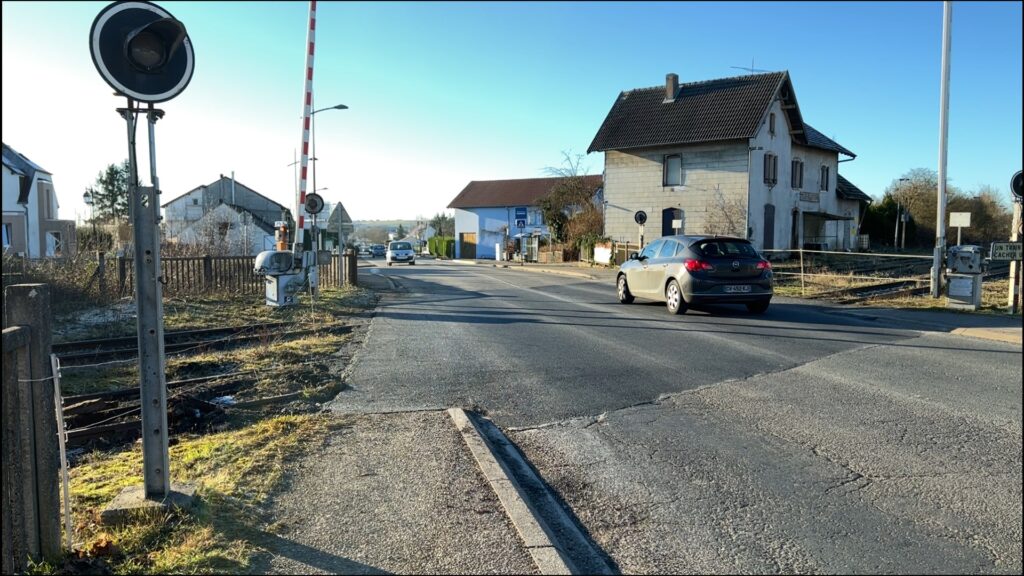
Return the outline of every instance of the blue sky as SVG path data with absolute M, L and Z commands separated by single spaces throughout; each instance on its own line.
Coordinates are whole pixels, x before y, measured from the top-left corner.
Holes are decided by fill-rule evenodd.
M 942 2 L 783 2 L 361 3 L 319 2 L 314 91 L 316 108 L 345 103 L 351 109 L 317 114 L 317 184 L 328 201 L 342 200 L 354 219 L 416 218 L 440 212 L 470 180 L 544 176 L 544 167 L 560 164 L 563 149 L 584 154 L 619 91 L 662 84 L 668 71 L 688 82 L 745 74 L 732 66 L 790 71 L 805 120 L 859 155 L 839 168 L 841 173 L 874 197 L 909 168 L 937 168 Z M 290 207 L 294 204 L 292 156 L 301 143 L 300 121 L 308 2 L 158 2 L 186 25 L 196 51 L 196 74 L 182 96 L 161 105 L 168 115 L 157 126 L 157 165 L 165 201 L 226 174 Z M 2 2 L 2 140 L 54 173 L 63 218 L 88 215 L 80 197 L 102 167 L 127 157 L 123 122 L 113 109 L 123 105 L 92 67 L 87 40 L 91 23 L 106 2 Z M 948 167 L 951 183 L 969 190 L 988 184 L 1007 194 L 1010 176 L 1022 167 L 1022 18 L 1020 2 L 954 2 Z M 590 154 L 584 163 L 592 174 L 603 171 L 603 154 Z M 148 175 L 147 149 L 140 138 L 141 174 Z

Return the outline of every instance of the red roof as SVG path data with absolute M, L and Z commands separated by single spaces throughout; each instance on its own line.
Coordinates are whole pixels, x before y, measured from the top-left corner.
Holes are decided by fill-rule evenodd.
M 451 202 L 447 208 L 470 208 L 524 206 L 533 205 L 540 199 L 548 195 L 557 182 L 566 179 L 561 177 L 482 181 L 471 181 Z M 599 175 L 582 176 L 587 186 L 592 187 L 595 191 L 602 186 L 603 177 Z

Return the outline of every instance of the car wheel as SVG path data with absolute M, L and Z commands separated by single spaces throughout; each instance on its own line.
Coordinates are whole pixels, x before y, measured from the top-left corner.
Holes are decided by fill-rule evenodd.
M 762 314 L 766 312 L 770 304 L 770 300 L 762 300 L 764 301 L 753 302 L 747 303 L 746 306 L 749 312 L 755 314 Z
M 387 262 L 387 266 L 390 266 L 388 267 L 392 266 L 392 263 L 391 262 Z
M 678 283 L 675 279 L 671 279 L 668 284 L 665 291 L 666 301 L 666 305 L 669 312 L 674 315 L 685 313 L 687 308 L 686 304 L 683 298 L 682 292 Z
M 630 292 L 625 274 L 620 274 L 617 281 L 617 294 L 620 303 L 627 304 L 634 302 L 634 297 Z
M 415 265 L 415 264 L 414 260 L 413 262 L 410 262 L 409 264 L 410 266 Z

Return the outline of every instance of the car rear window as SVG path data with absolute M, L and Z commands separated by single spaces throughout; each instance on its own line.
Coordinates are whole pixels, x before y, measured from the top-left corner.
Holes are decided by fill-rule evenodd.
M 407 242 L 395 242 L 390 244 L 392 250 L 411 250 L 411 244 Z
M 747 257 L 754 258 L 758 257 L 757 252 L 749 242 L 740 240 L 709 240 L 698 243 L 698 248 L 703 255 L 710 258 L 719 257 L 729 258 L 740 257 Z

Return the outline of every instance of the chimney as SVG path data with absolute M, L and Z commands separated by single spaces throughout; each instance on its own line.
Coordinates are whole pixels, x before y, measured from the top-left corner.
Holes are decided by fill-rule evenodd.
M 678 84 L 678 75 L 674 73 L 670 73 L 666 75 L 666 91 L 665 102 L 674 102 L 679 87 Z

